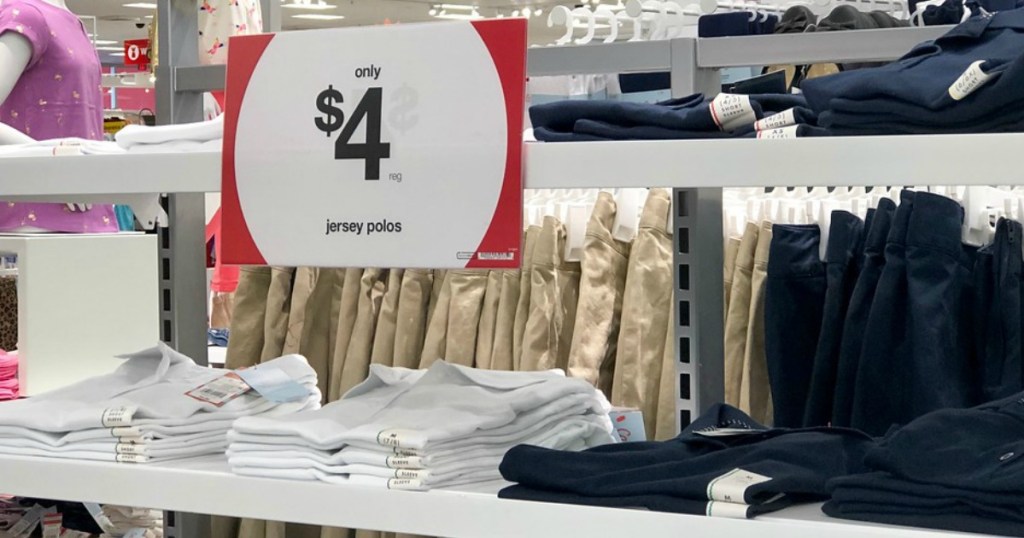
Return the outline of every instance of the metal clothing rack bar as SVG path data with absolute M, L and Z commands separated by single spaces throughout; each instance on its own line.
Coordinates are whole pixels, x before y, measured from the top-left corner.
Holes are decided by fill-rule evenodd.
M 207 365 L 206 321 L 207 307 L 205 233 L 205 193 L 180 193 L 168 195 L 164 202 L 171 226 L 159 230 L 161 338 L 202 365 Z M 157 17 L 159 28 L 159 60 L 157 68 L 157 116 L 160 124 L 169 124 L 199 121 L 203 119 L 203 91 L 223 88 L 224 67 L 212 68 L 199 67 L 198 36 L 198 0 L 158 0 Z M 211 533 L 209 516 L 200 514 L 165 512 L 164 535 L 169 538 L 208 538 Z M 265 31 L 280 30 L 280 3 L 274 0 L 261 0 Z M 178 69 L 194 70 L 207 77 L 207 83 L 178 86 Z

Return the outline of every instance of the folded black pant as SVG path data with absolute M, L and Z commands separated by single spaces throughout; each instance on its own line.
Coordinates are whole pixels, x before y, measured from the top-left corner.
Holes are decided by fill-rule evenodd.
M 507 453 L 500 467 L 504 479 L 520 484 L 501 491 L 499 497 L 603 506 L 642 507 L 653 510 L 715 515 L 715 503 L 742 510 L 744 518 L 779 509 L 791 503 L 826 499 L 826 482 L 832 478 L 862 471 L 863 456 L 875 441 L 855 430 L 821 428 L 799 429 L 766 429 L 735 408 L 720 403 L 688 427 L 675 439 L 663 442 L 630 443 L 598 447 L 582 452 L 564 452 L 529 446 L 517 446 Z M 753 478 L 737 484 L 736 472 Z M 670 502 L 671 498 L 691 502 Z
M 890 433 L 866 454 L 864 462 L 873 472 L 859 476 L 839 478 L 827 484 L 833 499 L 825 505 L 825 512 L 835 517 L 954 530 L 1024 536 L 1024 407 L 1024 392 L 1007 398 L 970 409 L 944 409 L 927 414 Z
M 628 139 L 699 138 L 720 138 L 737 137 L 752 132 L 754 122 L 779 112 L 805 105 L 804 99 L 800 95 L 780 94 L 760 94 L 742 97 L 750 99 L 748 113 L 730 117 L 737 109 L 729 109 L 727 105 L 712 106 L 713 100 L 705 100 L 701 93 L 655 104 L 608 101 L 587 101 L 569 100 L 530 106 L 531 123 L 537 140 L 555 142 L 603 139 L 616 140 Z M 800 117 L 805 119 L 809 113 L 805 106 Z

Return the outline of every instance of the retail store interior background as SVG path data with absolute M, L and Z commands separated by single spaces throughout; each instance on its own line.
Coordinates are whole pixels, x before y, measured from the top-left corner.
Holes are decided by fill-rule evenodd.
M 942 537 L 965 533 L 1024 537 L 1024 176 L 1017 160 L 1024 132 L 1024 8 L 1015 0 L 582 1 L 510 0 L 0 0 L 0 370 L 0 537 L 300 538 L 488 537 Z M 522 143 L 522 239 L 515 269 L 234 265 L 224 261 L 224 231 L 237 224 L 221 179 L 236 130 L 228 81 L 229 38 L 270 32 L 401 31 L 415 24 L 527 19 Z M 429 106 L 385 91 L 375 141 L 429 125 Z M 306 105 L 282 104 L 282 109 L 332 136 L 330 105 L 311 98 Z M 427 64 L 447 61 L 396 39 L 397 53 Z M 339 50 L 375 76 L 375 52 Z M 355 98 L 346 104 L 350 123 L 374 119 Z M 287 81 L 320 68 L 299 57 Z M 482 178 L 461 176 L 453 160 L 450 190 Z M 471 90 L 452 81 L 452 103 Z

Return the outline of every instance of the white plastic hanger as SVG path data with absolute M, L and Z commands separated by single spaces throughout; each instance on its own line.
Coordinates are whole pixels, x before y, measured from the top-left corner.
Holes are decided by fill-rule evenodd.
M 574 19 L 585 23 L 585 35 L 575 40 L 575 44 L 588 44 L 594 38 L 596 31 L 596 17 L 594 12 L 589 9 L 584 7 L 582 7 L 573 9 L 571 13 Z
M 554 44 L 559 46 L 567 44 L 572 41 L 572 37 L 574 29 L 574 18 L 570 9 L 564 6 L 556 6 L 551 9 L 547 21 L 547 27 L 561 26 L 565 26 L 565 34 L 556 40 Z

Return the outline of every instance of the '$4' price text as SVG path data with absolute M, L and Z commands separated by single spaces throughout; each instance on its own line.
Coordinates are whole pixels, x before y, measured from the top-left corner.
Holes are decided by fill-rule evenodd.
M 335 131 L 341 130 L 335 144 L 335 160 L 362 159 L 365 164 L 364 180 L 380 180 L 380 160 L 390 158 L 391 144 L 381 141 L 382 87 L 369 87 L 346 122 L 345 114 L 338 105 L 344 103 L 344 95 L 330 84 L 327 89 L 320 92 L 316 99 L 317 109 L 324 115 L 314 118 L 316 128 L 330 137 Z M 351 142 L 352 137 L 365 118 L 366 124 L 366 134 L 364 143 Z

